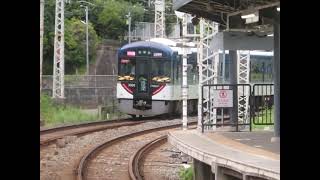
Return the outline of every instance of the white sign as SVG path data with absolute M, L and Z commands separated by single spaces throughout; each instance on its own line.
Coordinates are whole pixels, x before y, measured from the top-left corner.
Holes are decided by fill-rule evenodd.
M 162 53 L 154 53 L 153 56 L 156 57 L 162 57 Z
M 127 56 L 135 56 L 135 51 L 127 51 Z
M 216 107 L 233 107 L 233 91 L 231 90 L 214 90 L 213 93 L 213 106 Z

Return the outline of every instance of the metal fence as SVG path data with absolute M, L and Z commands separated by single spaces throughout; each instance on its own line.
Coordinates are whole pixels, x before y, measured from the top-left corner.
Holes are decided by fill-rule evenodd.
M 116 107 L 117 103 L 116 96 L 116 89 L 117 75 L 65 75 L 65 103 L 67 104 L 74 105 L 79 107 L 88 108 L 96 108 L 99 106 L 107 106 Z M 42 92 L 48 94 L 50 97 L 52 94 L 52 75 L 42 75 Z
M 272 125 L 274 124 L 273 117 L 274 94 L 274 88 L 273 84 L 254 84 L 253 87 L 252 95 L 251 100 L 251 113 L 253 124 L 258 125 Z
M 252 127 L 251 128 L 252 123 L 255 125 L 274 125 L 273 116 L 273 105 L 274 89 L 273 84 L 254 84 L 252 89 L 250 84 L 237 84 L 233 85 L 229 84 L 213 84 L 211 85 L 203 85 L 202 88 L 202 132 L 210 130 L 215 130 L 215 128 L 226 126 L 231 126 L 236 127 L 236 131 L 249 130 L 251 131 Z M 236 118 L 235 122 L 230 121 Z M 225 96 L 225 99 L 220 97 Z
M 229 84 L 213 84 L 211 85 L 203 85 L 202 88 L 202 133 L 205 130 L 213 130 L 218 127 L 229 126 L 236 127 L 236 131 L 246 129 L 248 126 L 251 131 L 250 120 L 250 113 L 249 102 L 251 87 L 249 84 L 237 84 L 233 85 Z M 232 119 L 236 119 L 236 121 L 232 123 Z M 239 109 L 235 109 L 236 106 Z M 235 118 L 232 116 L 236 116 Z

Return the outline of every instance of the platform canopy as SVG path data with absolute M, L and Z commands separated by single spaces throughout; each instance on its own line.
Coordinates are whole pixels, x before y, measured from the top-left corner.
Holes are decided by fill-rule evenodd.
M 250 31 L 264 34 L 271 34 L 273 30 L 272 27 L 274 13 L 278 10 L 275 10 L 280 7 L 280 0 L 173 0 L 173 6 L 174 10 L 191 14 L 196 18 L 202 17 L 211 20 L 220 24 L 219 30 L 226 29 L 229 25 L 229 30 L 236 31 Z M 248 14 L 253 13 L 257 12 L 259 16 L 259 21 L 255 23 L 246 23 L 246 19 L 240 17 Z
M 212 49 L 229 50 L 262 50 L 269 51 L 273 50 L 273 41 L 274 41 L 273 37 L 269 36 L 261 36 L 263 37 L 253 35 L 253 34 L 243 32 L 223 31 L 225 32 L 220 32 L 216 34 L 210 44 L 210 45 Z

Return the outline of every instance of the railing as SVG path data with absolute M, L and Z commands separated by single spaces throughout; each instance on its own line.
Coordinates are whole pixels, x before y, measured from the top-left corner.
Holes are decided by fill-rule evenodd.
M 273 92 L 274 94 L 273 84 L 254 84 L 252 89 L 250 84 L 214 84 L 210 85 L 202 85 L 202 120 L 201 118 L 202 125 L 202 132 L 225 126 L 235 127 L 237 131 L 247 130 L 252 131 L 252 123 L 255 125 L 273 125 Z
M 253 87 L 252 96 L 251 109 L 253 124 L 258 125 L 272 125 L 274 124 L 273 117 L 273 108 L 274 102 L 273 97 L 274 99 L 274 89 L 273 84 L 254 84 Z
M 82 107 L 96 107 L 101 105 L 104 106 L 116 106 L 117 102 L 116 97 L 116 89 L 117 75 L 65 75 L 65 101 L 66 103 Z M 52 94 L 52 75 L 42 75 L 42 92 L 43 92 L 51 96 Z

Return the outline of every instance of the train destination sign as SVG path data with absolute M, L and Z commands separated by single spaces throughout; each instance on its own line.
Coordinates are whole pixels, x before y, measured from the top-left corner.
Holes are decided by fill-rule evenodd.
M 156 57 L 162 57 L 162 53 L 154 53 L 153 56 Z
M 135 56 L 135 51 L 127 51 L 127 56 Z
M 233 107 L 233 94 L 232 90 L 214 90 L 213 93 L 213 106 L 216 107 Z

